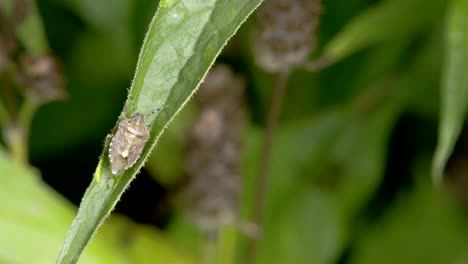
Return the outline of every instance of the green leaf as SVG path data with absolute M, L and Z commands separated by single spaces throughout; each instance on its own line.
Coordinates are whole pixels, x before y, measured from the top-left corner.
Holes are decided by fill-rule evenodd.
M 373 45 L 388 41 L 393 41 L 403 38 L 414 37 L 414 35 L 430 27 L 442 16 L 446 1 L 442 0 L 384 0 L 364 11 L 346 25 L 346 27 L 331 40 L 324 48 L 324 56 L 328 57 L 334 62 L 338 61 L 354 53 Z M 416 16 L 415 10 L 421 10 Z
M 437 82 L 440 60 L 440 36 L 435 34 L 426 39 L 426 45 L 415 54 L 410 63 L 399 72 L 390 78 L 385 78 L 379 81 L 355 101 L 354 106 L 359 111 L 365 111 L 353 119 L 345 129 L 343 135 L 337 138 L 337 142 L 333 148 L 333 160 L 335 164 L 341 164 L 343 173 L 341 186 L 339 188 L 341 199 L 351 214 L 362 207 L 374 192 L 381 180 L 386 160 L 388 142 L 391 130 L 399 115 L 410 107 L 414 99 L 426 93 L 431 84 Z
M 313 117 L 280 127 L 274 141 L 271 172 L 268 189 L 264 228 L 264 237 L 261 241 L 259 256 L 259 263 L 334 263 L 341 253 L 348 237 L 348 231 L 354 230 L 354 218 L 375 192 L 381 181 L 384 172 L 389 138 L 394 125 L 400 113 L 406 109 L 413 98 L 424 92 L 424 88 L 437 77 L 440 45 L 440 39 L 438 35 L 427 38 L 424 46 L 399 73 L 389 78 L 384 78 L 366 89 L 363 95 L 355 99 L 350 103 L 319 112 Z M 247 144 L 250 148 L 246 156 L 245 186 L 246 200 L 252 197 L 252 181 L 255 177 L 260 139 L 252 133 Z M 250 201 L 243 201 L 243 213 L 248 215 Z M 324 241 L 329 241 L 325 246 Z
M 388 138 L 401 104 L 383 104 L 370 115 L 363 113 L 356 113 L 349 107 L 323 114 L 316 119 L 311 120 L 300 128 L 292 129 L 280 136 L 275 153 L 272 177 L 270 182 L 268 216 L 265 222 L 265 236 L 263 242 L 261 263 L 272 263 L 271 252 L 282 252 L 274 255 L 275 263 L 333 263 L 341 251 L 347 238 L 348 220 L 361 209 L 380 182 L 384 168 Z M 284 153 L 288 153 L 291 158 L 285 159 Z
M 93 181 L 84 196 L 77 215 L 70 228 L 56 263 L 75 263 L 99 227 L 110 213 L 125 190 L 143 165 L 164 129 L 190 98 L 227 41 L 235 32 L 241 24 L 256 7 L 260 4 L 261 0 L 220 0 L 190 1 L 186 0 L 174 1 L 166 0 L 161 2 L 158 10 L 153 19 L 142 49 L 127 105 L 120 118 L 128 117 L 136 111 L 145 115 L 146 123 L 150 127 L 151 136 L 136 164 L 119 176 L 113 176 L 110 170 L 110 165 L 106 148 L 98 164 Z M 162 107 L 162 111 L 156 111 Z
M 388 76 L 389 72 L 393 72 L 401 64 L 402 58 L 406 57 L 404 52 L 408 52 L 408 48 L 411 43 L 410 39 L 400 39 L 400 40 L 389 42 L 372 48 L 366 55 L 358 71 L 353 76 L 353 81 L 348 89 L 355 91 L 360 92 L 365 88 L 379 80 L 380 80 Z
M 70 64 L 74 75 L 81 76 L 87 76 L 87 80 L 91 80 L 95 83 L 104 80 L 112 80 L 131 79 L 131 72 L 136 61 L 136 49 L 132 46 L 131 37 L 127 29 L 120 28 L 105 32 L 99 31 L 85 31 L 79 35 L 73 45 L 70 57 Z M 107 58 L 106 54 L 115 54 L 111 58 Z
M 166 187 L 175 186 L 182 180 L 184 173 L 184 166 L 180 166 L 184 161 L 184 147 L 187 143 L 187 133 L 194 121 L 195 113 L 195 104 L 189 103 L 173 122 L 171 125 L 171 129 L 163 135 L 158 144 L 158 151 L 151 154 L 147 161 L 145 169 L 156 181 Z
M 276 136 L 272 156 L 272 166 L 268 189 L 266 213 L 259 251 L 258 263 L 334 263 L 346 243 L 348 226 L 346 222 L 362 205 L 373 191 L 381 178 L 385 156 L 386 142 L 393 123 L 397 107 L 393 104 L 384 105 L 381 109 L 375 110 L 371 116 L 354 112 L 350 106 L 342 106 L 320 113 L 316 116 L 281 127 Z M 255 175 L 257 148 L 254 144 L 261 141 L 252 134 L 247 145 L 256 150 L 249 150 L 247 159 L 245 193 L 252 193 L 251 182 Z M 244 200 L 244 207 L 251 203 Z
M 373 224 L 366 224 L 367 230 L 359 237 L 351 255 L 349 263 L 354 264 L 368 264 L 375 263 L 388 264 L 397 263 L 401 264 L 424 263 L 430 264 L 449 263 L 462 263 L 466 253 L 468 230 L 466 226 L 466 219 L 462 211 L 446 193 L 434 190 L 427 178 L 429 159 L 421 163 L 417 169 L 418 176 L 417 185 L 411 192 L 402 192 L 380 221 Z
M 69 9 L 94 28 L 101 30 L 112 30 L 121 27 L 128 27 L 130 20 L 130 14 L 132 11 L 132 1 L 128 0 L 103 0 L 99 1 L 89 0 L 53 0 L 56 4 L 61 5 Z
M 440 118 L 438 143 L 435 154 L 432 173 L 434 182 L 438 185 L 442 183 L 445 166 L 452 152 L 458 137 L 462 129 L 468 104 L 468 5 L 468 1 L 464 0 L 452 1 L 448 16 L 448 21 L 446 31 L 447 36 L 445 64 L 443 71 Z
M 72 220 L 72 211 L 70 206 L 63 200 L 53 199 L 52 191 L 38 181 L 40 177 L 36 171 L 24 167 L 10 158 L 3 150 L 0 154 L 0 199 L 5 202 L 0 203 L 0 248 L 0 263 L 49 263 L 54 260 L 56 251 L 60 245 L 61 239 L 61 235 L 66 229 L 66 222 Z M 37 241 L 43 241 L 38 244 Z M 94 260 L 90 263 L 96 263 Z
M 107 246 L 112 250 L 113 255 L 117 255 L 121 259 L 125 260 L 125 263 L 144 263 L 151 259 L 151 263 L 165 263 L 184 264 L 191 263 L 190 260 L 181 254 L 179 248 L 173 247 L 173 241 L 169 239 L 153 227 L 136 224 L 124 217 L 113 215 L 100 231 L 95 239 L 90 243 L 91 247 L 98 242 Z M 159 250 L 154 250 L 156 248 Z
M 62 243 L 64 233 L 73 217 L 75 208 L 48 186 L 38 179 L 42 178 L 34 168 L 27 168 L 13 160 L 4 152 L 0 150 L 0 199 L 7 202 L 0 203 L 0 263 L 31 263 L 44 264 L 53 263 L 57 255 L 57 251 Z M 83 263 L 117 264 L 140 263 L 144 261 L 135 261 L 144 257 L 152 259 L 152 263 L 188 263 L 188 260 L 179 254 L 169 241 L 153 228 L 137 225 L 122 217 L 113 216 L 92 242 L 89 249 L 83 256 Z M 156 252 L 147 249 L 156 247 L 160 249 Z
M 264 228 L 269 229 L 263 237 L 261 247 L 262 253 L 258 263 L 325 263 L 334 263 L 341 250 L 341 246 L 345 240 L 345 223 L 339 203 L 333 196 L 328 193 L 298 187 L 295 192 L 288 200 L 281 203 L 282 207 L 281 212 L 276 212 L 276 219 Z
M 67 231 L 67 226 L 73 215 L 73 206 L 40 181 L 40 175 L 33 168 L 27 168 L 11 159 L 4 153 L 0 151 L 0 200 L 9 202 L 0 203 L 0 249 L 0 263 L 53 263 L 62 241 L 63 232 Z M 86 263 L 125 263 L 115 256 L 103 242 L 107 240 L 98 239 L 83 258 Z

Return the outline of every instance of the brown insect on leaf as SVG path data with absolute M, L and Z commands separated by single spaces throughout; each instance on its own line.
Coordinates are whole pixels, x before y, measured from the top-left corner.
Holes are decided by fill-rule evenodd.
M 132 117 L 123 119 L 119 124 L 116 132 L 110 143 L 109 156 L 112 174 L 118 175 L 133 166 L 140 156 L 145 145 L 149 138 L 150 134 L 145 124 L 144 115 L 137 112 Z

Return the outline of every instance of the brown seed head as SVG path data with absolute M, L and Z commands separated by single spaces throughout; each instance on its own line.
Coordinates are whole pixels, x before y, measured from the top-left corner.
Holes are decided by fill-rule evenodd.
M 245 80 L 237 75 L 226 65 L 218 64 L 209 73 L 199 91 L 196 98 L 200 110 L 199 115 L 192 127 L 187 149 L 185 169 L 190 181 L 185 191 L 187 210 L 193 221 L 206 233 L 214 232 L 224 225 L 234 223 L 237 219 L 237 212 L 241 183 L 240 169 L 241 151 L 241 140 L 242 132 L 245 122 L 245 112 L 242 95 L 245 85 Z
M 65 99 L 67 98 L 67 94 L 64 88 L 65 83 L 58 60 L 53 55 L 47 55 L 34 57 L 30 55 L 26 54 L 20 57 L 20 72 L 18 81 L 27 96 L 32 100 L 39 103 L 46 103 L 52 101 Z
M 308 60 L 308 56 L 315 47 L 315 42 L 321 8 L 320 0 L 267 0 L 259 8 L 257 12 L 257 24 L 254 37 L 254 50 L 256 63 L 265 70 L 274 73 L 287 71 L 295 66 L 303 64 Z

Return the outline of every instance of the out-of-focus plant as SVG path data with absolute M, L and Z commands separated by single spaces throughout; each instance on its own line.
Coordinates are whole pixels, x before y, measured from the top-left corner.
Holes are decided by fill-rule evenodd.
M 49 102 L 66 98 L 64 82 L 59 63 L 53 55 L 49 54 L 50 50 L 46 41 L 45 33 L 34 1 L 23 0 L 21 1 L 2 1 L 0 8 L 0 77 L 2 81 L 2 96 L 4 100 L 0 100 L 0 121 L 2 125 L 3 138 L 10 151 L 15 158 L 22 162 L 28 162 L 28 151 L 29 131 L 33 116 L 40 106 Z M 22 101 L 15 100 L 17 91 L 21 93 Z
M 63 246 L 57 263 L 343 263 L 462 263 L 468 259 L 466 219 L 466 132 L 463 128 L 466 113 L 468 1 L 417 0 L 339 1 L 268 0 L 239 28 L 261 0 L 156 1 L 148 0 L 0 0 L 0 201 L 0 263 L 52 263 Z M 76 204 L 82 203 L 64 243 L 63 238 L 76 210 L 42 179 Z M 449 188 L 437 189 L 430 183 L 430 158 L 437 145 L 432 166 L 433 181 Z M 202 81 L 218 54 L 221 63 Z M 109 215 L 113 209 L 132 218 Z M 440 108 L 439 139 L 436 126 Z M 99 150 L 102 154 L 93 177 Z M 149 155 L 158 140 L 158 151 Z M 192 96 L 196 99 L 182 109 Z M 107 141 L 102 142 L 113 125 Z M 109 148 L 114 154 L 110 163 Z
M 265 120 L 265 130 L 263 140 L 262 152 L 260 156 L 260 165 L 258 171 L 256 187 L 256 196 L 254 200 L 253 217 L 252 221 L 259 226 L 263 226 L 263 217 L 271 164 L 271 154 L 273 146 L 273 140 L 287 87 L 290 73 L 295 67 L 308 65 L 308 56 L 315 48 L 320 15 L 322 9 L 320 0 L 307 1 L 299 0 L 286 1 L 278 0 L 272 0 L 264 3 L 258 10 L 253 42 L 254 58 L 257 65 L 264 70 L 275 74 L 276 79 L 272 90 L 271 97 Z M 257 248 L 257 239 L 251 238 L 247 251 L 246 263 L 252 263 L 256 260 Z M 310 68 L 320 68 L 322 63 L 318 61 L 317 66 L 310 66 Z
M 444 171 L 445 165 L 453 150 L 457 139 L 462 129 L 468 104 L 468 77 L 465 72 L 468 66 L 468 5 L 467 1 L 453 1 L 448 12 L 448 19 L 446 27 L 446 45 L 447 49 L 442 80 L 442 84 L 441 121 L 439 131 L 439 140 L 434 159 L 433 170 L 433 176 L 434 180 L 437 184 L 441 184 Z
M 205 261 L 213 263 L 232 263 L 235 250 L 235 244 L 233 240 L 235 236 L 222 236 L 226 229 L 233 228 L 242 231 L 247 235 L 257 236 L 255 227 L 239 217 L 238 213 L 240 196 L 242 192 L 241 161 L 243 146 L 242 137 L 247 119 L 244 99 L 245 81 L 242 77 L 236 76 L 230 68 L 223 64 L 218 64 L 210 71 L 196 96 L 199 114 L 190 131 L 189 141 L 187 142 L 185 160 L 185 172 L 188 182 L 183 194 L 182 203 L 191 219 L 195 222 L 202 232 L 205 240 Z

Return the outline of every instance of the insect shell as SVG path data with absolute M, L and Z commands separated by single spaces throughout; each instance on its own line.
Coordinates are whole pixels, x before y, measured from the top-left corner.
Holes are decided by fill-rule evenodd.
M 110 143 L 109 156 L 112 174 L 118 175 L 133 166 L 140 156 L 145 145 L 149 138 L 150 134 L 145 124 L 144 115 L 137 112 L 132 117 L 123 119 L 119 124 L 116 132 Z

